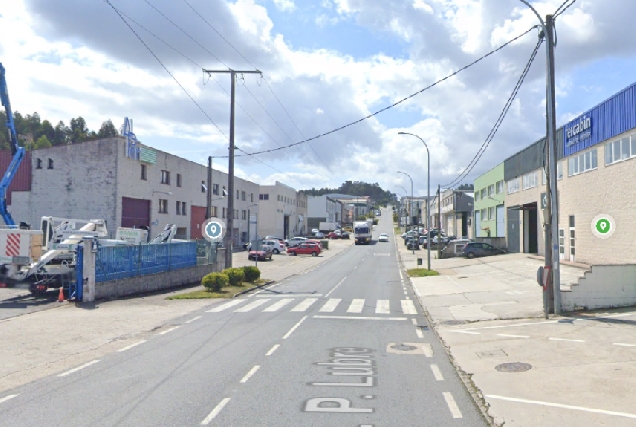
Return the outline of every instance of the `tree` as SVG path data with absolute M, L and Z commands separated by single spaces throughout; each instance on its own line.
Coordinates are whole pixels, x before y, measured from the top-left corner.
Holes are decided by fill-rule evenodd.
M 47 139 L 52 143 L 55 139 L 55 130 L 50 121 L 46 120 L 44 120 L 41 125 L 40 130 L 38 137 L 42 136 L 46 136 Z
M 33 149 L 40 149 L 52 147 L 51 143 L 45 135 L 42 135 L 37 139 L 33 145 Z
M 70 138 L 72 143 L 80 142 L 88 138 L 89 131 L 87 127 L 86 128 L 86 123 L 84 119 L 80 116 L 77 118 L 72 118 L 70 124 Z
M 52 141 L 54 146 L 63 145 L 68 143 L 70 137 L 71 131 L 64 123 L 65 122 L 61 121 L 54 127 L 54 140 Z
M 116 128 L 110 119 L 102 123 L 101 127 L 96 135 L 100 138 L 115 137 L 119 135 L 119 134 Z

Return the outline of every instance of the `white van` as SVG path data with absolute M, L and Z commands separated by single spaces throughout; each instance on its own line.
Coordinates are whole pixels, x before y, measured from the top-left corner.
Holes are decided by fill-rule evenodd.
M 280 254 L 281 252 L 285 252 L 286 250 L 280 242 L 281 241 L 275 240 L 263 240 L 262 244 L 264 248 L 266 246 L 270 248 L 274 254 Z

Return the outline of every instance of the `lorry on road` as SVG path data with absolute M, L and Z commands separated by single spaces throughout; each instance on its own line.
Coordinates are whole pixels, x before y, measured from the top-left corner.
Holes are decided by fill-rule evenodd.
M 355 245 L 362 244 L 369 244 L 371 241 L 372 231 L 371 227 L 367 221 L 360 221 L 358 222 L 354 222 L 354 233 Z
M 337 222 L 320 222 L 318 228 L 320 232 L 327 233 L 334 231 L 340 228 Z

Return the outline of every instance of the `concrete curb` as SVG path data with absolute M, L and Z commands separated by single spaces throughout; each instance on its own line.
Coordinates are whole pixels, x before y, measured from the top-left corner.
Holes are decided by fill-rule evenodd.
M 273 280 L 271 281 L 269 281 L 261 285 L 257 285 L 245 290 L 238 293 L 233 296 L 232 298 L 234 298 L 240 295 L 250 292 L 254 290 L 263 288 L 272 284 L 276 282 Z

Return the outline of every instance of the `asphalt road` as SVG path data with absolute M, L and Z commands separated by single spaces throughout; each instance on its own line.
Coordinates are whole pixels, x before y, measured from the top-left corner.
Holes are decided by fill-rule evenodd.
M 401 279 L 393 237 L 390 242 L 352 247 L 309 271 L 292 277 L 268 289 L 243 297 L 223 302 L 173 322 L 150 337 L 99 359 L 0 395 L 0 426 L 187 426 L 204 425 L 252 427 L 261 426 L 350 426 L 354 427 L 405 426 L 487 426 L 454 370 L 410 290 Z M 373 236 L 383 232 L 392 234 L 390 213 L 386 210 Z

